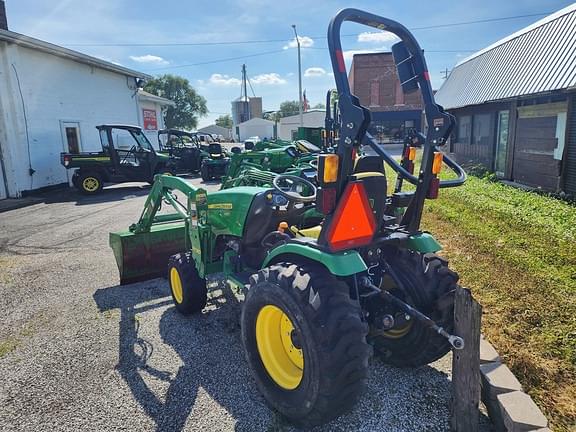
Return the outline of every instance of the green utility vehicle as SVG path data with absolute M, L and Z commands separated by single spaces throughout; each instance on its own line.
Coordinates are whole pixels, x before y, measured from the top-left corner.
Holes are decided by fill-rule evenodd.
M 259 390 L 271 406 L 295 423 L 305 427 L 324 423 L 350 409 L 362 394 L 368 375 L 368 361 L 372 352 L 386 362 L 401 367 L 418 367 L 439 359 L 451 349 L 463 349 L 464 340 L 453 334 L 453 300 L 459 276 L 448 268 L 447 261 L 436 254 L 442 248 L 430 233 L 422 232 L 420 226 L 425 200 L 437 198 L 440 188 L 462 185 L 466 177 L 464 171 L 440 151 L 454 127 L 454 118 L 435 103 L 422 50 L 410 32 L 397 22 L 354 9 L 343 10 L 332 20 L 328 33 L 328 42 L 339 98 L 339 140 L 335 153 L 318 154 L 316 185 L 302 177 L 285 174 L 274 174 L 270 186 L 240 186 L 213 192 L 194 187 L 178 177 L 157 176 L 139 220 L 126 231 L 110 234 L 110 242 L 119 268 L 121 284 L 166 275 L 176 310 L 186 315 L 202 312 L 207 300 L 207 278 L 219 275 L 246 294 L 241 313 L 241 337 L 247 361 Z M 404 92 L 421 90 L 429 131 L 422 149 L 422 161 L 418 176 L 404 159 L 414 153 L 409 148 L 399 164 L 368 134 L 370 111 L 351 93 L 339 37 L 342 22 L 351 21 L 395 33 L 401 41 L 391 47 Z M 405 181 L 415 186 L 411 191 L 388 192 L 384 161 Z M 456 173 L 457 178 L 440 181 L 438 175 L 444 162 Z M 357 157 L 363 144 L 370 146 L 377 155 Z M 175 209 L 173 214 L 159 214 L 163 202 Z
M 72 179 L 74 186 L 81 192 L 85 194 L 95 194 L 101 191 L 105 183 L 118 183 L 139 181 L 152 182 L 156 174 L 175 174 L 175 159 L 169 156 L 155 151 L 140 127 L 127 125 L 102 125 L 97 127 L 100 135 L 102 150 L 98 152 L 66 153 L 61 153 L 61 164 L 68 169 L 75 169 Z
M 198 138 L 196 133 L 175 129 L 163 129 L 158 131 L 158 143 L 160 152 L 166 154 L 175 160 L 175 164 L 177 172 L 199 172 L 201 167 L 202 160 L 208 157 L 207 146 L 203 146 Z

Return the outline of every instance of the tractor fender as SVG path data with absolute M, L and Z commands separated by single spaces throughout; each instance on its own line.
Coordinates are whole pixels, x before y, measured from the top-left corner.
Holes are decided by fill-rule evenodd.
M 290 261 L 290 257 L 302 257 L 306 259 L 318 262 L 327 268 L 333 275 L 343 277 L 363 272 L 367 270 L 366 264 L 358 252 L 353 250 L 335 253 L 331 253 L 310 247 L 302 244 L 292 243 L 286 243 L 272 249 L 264 260 L 262 268 L 281 261 Z

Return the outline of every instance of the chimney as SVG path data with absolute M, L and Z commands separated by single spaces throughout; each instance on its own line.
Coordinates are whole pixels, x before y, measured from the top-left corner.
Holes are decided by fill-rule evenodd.
M 5 2 L 4 0 L 0 0 L 0 29 L 3 30 L 8 30 L 7 17 L 6 13 Z

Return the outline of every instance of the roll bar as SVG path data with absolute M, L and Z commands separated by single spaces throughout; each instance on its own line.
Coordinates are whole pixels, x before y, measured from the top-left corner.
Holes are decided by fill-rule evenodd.
M 435 102 L 428 71 L 422 50 L 414 37 L 406 27 L 395 21 L 359 10 L 350 8 L 342 10 L 331 20 L 328 30 L 328 45 L 337 89 L 339 93 L 339 104 L 341 119 L 341 126 L 338 152 L 341 157 L 338 191 L 340 195 L 353 169 L 353 148 L 362 145 L 368 145 L 380 156 L 402 177 L 417 186 L 412 200 L 404 216 L 402 223 L 412 230 L 418 230 L 424 203 L 432 176 L 432 159 L 439 146 L 445 144 L 455 124 L 455 118 Z M 404 91 L 409 92 L 420 89 L 424 105 L 425 116 L 429 127 L 423 149 L 422 162 L 418 176 L 413 175 L 401 166 L 395 159 L 379 146 L 375 139 L 367 131 L 371 121 L 370 110 L 362 106 L 357 97 L 351 93 L 340 38 L 341 24 L 346 21 L 353 22 L 395 34 L 400 40 L 392 49 L 399 77 Z M 466 181 L 465 171 L 454 161 L 444 154 L 444 161 L 457 175 L 457 179 L 443 180 L 438 185 L 442 188 L 460 186 Z

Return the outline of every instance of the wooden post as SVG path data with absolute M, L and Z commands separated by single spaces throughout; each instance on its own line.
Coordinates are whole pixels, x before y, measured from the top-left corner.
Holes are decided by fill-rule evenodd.
M 479 364 L 481 312 L 481 307 L 473 298 L 469 289 L 458 288 L 455 293 L 454 320 L 455 318 L 454 334 L 463 338 L 465 343 L 464 350 L 453 350 L 452 379 L 453 394 L 452 407 L 451 430 L 455 432 L 478 432 L 479 428 L 480 373 Z

